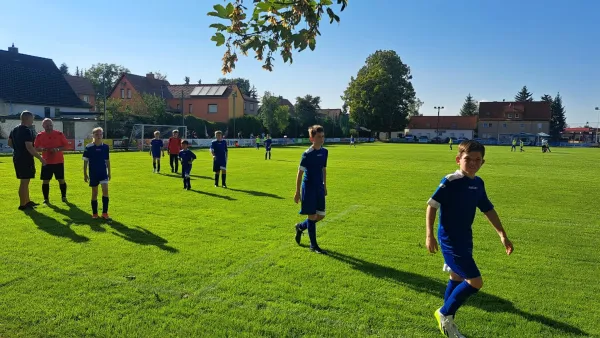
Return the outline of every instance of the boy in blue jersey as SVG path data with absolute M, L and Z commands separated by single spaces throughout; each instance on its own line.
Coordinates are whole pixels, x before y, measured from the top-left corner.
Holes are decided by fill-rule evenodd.
M 179 154 L 179 158 L 181 162 L 182 166 L 182 176 L 184 185 L 184 189 L 191 190 L 190 174 L 192 167 L 192 162 L 196 159 L 196 155 L 192 151 L 188 149 L 189 143 L 186 139 L 181 142 L 182 149 Z
M 213 171 L 215 174 L 214 178 L 215 180 L 215 187 L 218 187 L 219 179 L 219 173 L 223 174 L 222 175 L 222 187 L 227 189 L 226 182 L 226 168 L 228 156 L 227 143 L 223 138 L 222 131 L 216 131 L 215 136 L 216 140 L 213 140 L 210 147 L 210 151 L 213 158 Z
M 84 181 L 89 182 L 89 186 L 92 187 L 92 195 L 91 199 L 92 213 L 92 218 L 98 218 L 98 203 L 97 199 L 98 193 L 98 185 L 102 185 L 102 218 L 108 221 L 111 220 L 108 214 L 109 197 L 108 194 L 108 183 L 111 177 L 111 170 L 109 158 L 109 147 L 102 142 L 103 134 L 103 129 L 99 127 L 92 130 L 93 142 L 87 145 L 84 151 L 83 156 L 84 164 L 83 168 L 84 172 Z M 88 173 L 88 166 L 89 168 L 89 176 Z
M 271 152 L 272 140 L 269 134 L 266 135 L 265 144 L 265 160 L 267 160 L 267 154 L 269 161 L 271 158 Z
M 350 142 L 350 146 L 353 146 L 353 144 L 355 148 L 356 147 L 354 135 L 351 135 Z
M 324 130 L 322 126 L 318 125 L 314 125 L 308 129 L 310 140 L 314 144 L 303 153 L 297 175 L 296 184 L 296 191 L 294 197 L 295 204 L 302 200 L 300 214 L 308 216 L 304 222 L 296 224 L 296 233 L 295 240 L 299 244 L 304 230 L 308 228 L 308 233 L 310 241 L 310 249 L 316 253 L 323 254 L 327 254 L 317 245 L 316 232 L 316 223 L 325 218 L 325 196 L 327 195 L 326 180 L 326 170 L 328 155 L 328 150 L 323 147 L 324 139 Z
M 154 138 L 151 142 L 151 147 L 150 154 L 153 158 L 153 172 L 156 173 L 160 173 L 160 164 L 161 150 L 163 158 L 165 156 L 164 147 L 164 143 L 162 139 L 160 139 L 160 132 L 155 130 L 154 134 Z
M 451 274 L 444 297 L 444 305 L 434 313 L 438 323 L 438 327 L 443 334 L 450 337 L 463 337 L 458 330 L 454 322 L 454 315 L 470 296 L 478 292 L 483 287 L 483 281 L 479 270 L 472 256 L 473 249 L 472 226 L 477 208 L 483 212 L 500 237 L 508 255 L 513 252 L 513 245 L 508 238 L 497 213 L 487 196 L 483 180 L 475 175 L 484 163 L 485 147 L 477 141 L 470 140 L 460 143 L 456 161 L 460 169 L 442 179 L 441 183 L 431 198 L 427 201 L 426 224 L 426 245 L 430 253 L 436 253 L 438 247 L 433 230 L 437 209 L 440 209 L 440 218 L 438 230 L 439 242 L 445 263 L 443 269 Z

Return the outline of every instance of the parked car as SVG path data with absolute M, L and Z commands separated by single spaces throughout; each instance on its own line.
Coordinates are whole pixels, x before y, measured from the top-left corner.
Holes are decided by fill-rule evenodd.
M 437 136 L 431 139 L 431 143 L 439 144 L 443 142 L 441 141 L 443 141 L 441 137 Z
M 421 143 L 429 143 L 429 139 L 428 136 L 421 136 L 418 138 L 418 142 Z

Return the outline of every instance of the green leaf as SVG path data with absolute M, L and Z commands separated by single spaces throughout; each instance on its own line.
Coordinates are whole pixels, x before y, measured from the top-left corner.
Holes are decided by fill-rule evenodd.
M 269 49 L 272 51 L 275 51 L 277 49 L 278 45 L 276 40 L 272 39 L 268 42 Z
M 208 27 L 215 28 L 219 31 L 226 30 L 227 28 L 227 26 L 223 24 L 217 23 L 213 24 L 212 24 Z
M 310 39 L 308 44 L 310 49 L 312 50 L 310 51 L 314 51 L 314 50 L 316 46 L 316 39 Z
M 216 13 L 217 14 L 212 16 L 216 16 L 225 19 L 228 17 L 227 11 L 223 5 L 218 4 L 213 7 L 216 12 Z M 211 13 L 215 13 L 215 12 L 210 12 L 209 15 L 211 15 Z
M 225 42 L 225 36 L 221 33 L 216 33 L 211 39 L 211 40 L 216 42 L 216 46 L 220 46 L 224 44 Z
M 262 12 L 266 12 L 270 10 L 271 6 L 272 5 L 267 2 L 259 2 L 258 4 L 257 2 L 256 8 L 257 8 Z
M 228 3 L 226 9 L 225 8 L 226 12 L 226 16 L 229 17 L 233 12 L 234 11 L 234 7 L 232 3 Z

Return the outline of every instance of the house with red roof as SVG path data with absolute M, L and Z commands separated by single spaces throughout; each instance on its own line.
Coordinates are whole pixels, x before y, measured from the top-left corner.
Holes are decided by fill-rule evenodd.
M 482 138 L 496 138 L 500 139 L 502 135 L 530 134 L 535 135 L 542 133 L 548 134 L 550 132 L 551 110 L 551 103 L 542 101 L 522 102 L 506 102 L 480 102 L 479 109 L 478 136 Z
M 431 139 L 438 136 L 444 139 L 451 137 L 471 139 L 473 138 L 477 127 L 477 116 L 412 116 L 409 121 L 405 129 L 405 134 L 416 136 L 416 137 L 425 136 Z

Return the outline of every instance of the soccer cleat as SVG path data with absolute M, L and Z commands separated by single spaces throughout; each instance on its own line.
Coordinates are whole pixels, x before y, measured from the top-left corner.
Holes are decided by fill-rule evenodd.
M 68 203 L 67 197 L 65 196 L 62 197 L 62 202 L 67 203 Z
M 227 189 L 227 186 L 226 185 L 222 185 L 222 188 Z
M 26 205 L 26 206 L 31 207 L 35 207 L 39 206 L 39 204 L 32 201 L 29 201 Z
M 446 336 L 452 338 L 467 338 L 459 332 L 454 320 L 453 316 L 445 316 L 440 312 L 441 308 L 436 310 L 434 314 L 438 324 L 438 328 L 439 328 L 441 333 Z
M 157 170 L 153 169 L 153 173 L 156 173 L 156 171 Z
M 102 216 L 102 218 L 106 221 L 112 221 L 112 220 L 107 213 L 103 213 Z
M 300 227 L 300 223 L 297 223 L 295 226 L 296 233 L 295 238 L 296 243 L 299 245 L 300 245 L 302 235 L 303 231 Z
M 311 245 L 310 250 L 318 254 L 322 254 L 325 255 L 327 254 L 326 251 L 322 250 L 321 248 L 317 246 L 313 247 Z
M 43 202 L 44 205 L 49 205 L 50 204 L 49 200 L 45 199 Z
M 99 215 L 98 217 L 98 214 L 93 214 L 92 217 L 94 219 L 98 219 Z

